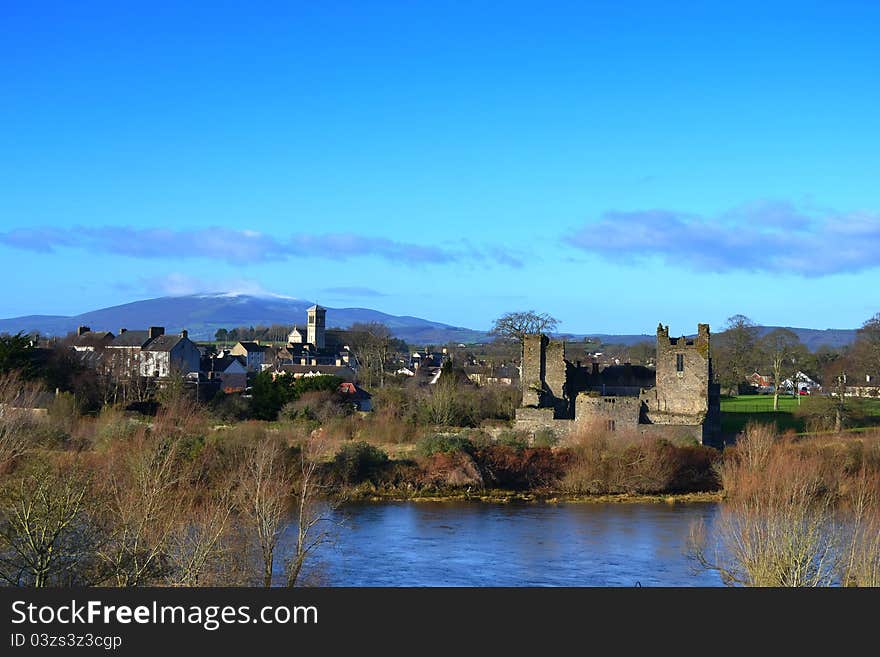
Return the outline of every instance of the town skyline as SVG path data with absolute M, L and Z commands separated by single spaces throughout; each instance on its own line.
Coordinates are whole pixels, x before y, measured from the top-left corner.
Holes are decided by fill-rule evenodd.
M 62 337 L 82 326 L 113 332 L 120 326 L 163 325 L 175 332 L 187 330 L 198 340 L 212 340 L 217 329 L 251 327 L 306 326 L 302 319 L 302 313 L 317 301 L 276 294 L 233 293 L 199 293 L 181 296 L 169 296 L 136 301 L 68 316 L 40 314 L 11 318 L 0 318 L 0 335 L 18 333 Z M 440 318 L 422 318 L 403 313 L 384 312 L 366 307 L 328 307 L 328 327 L 348 329 L 352 324 L 376 323 L 386 326 L 394 336 L 414 344 L 473 343 L 493 340 L 492 327 L 463 326 Z M 778 326 L 754 323 L 764 333 L 776 328 L 792 329 L 811 350 L 823 346 L 838 347 L 852 343 L 860 327 L 834 327 Z M 654 324 L 649 318 L 632 318 L 633 326 L 627 331 L 579 330 L 557 325 L 549 334 L 577 339 L 593 337 L 606 341 L 634 344 L 642 339 L 650 339 Z M 696 324 L 670 325 L 673 335 L 694 335 Z M 712 333 L 723 332 L 727 326 L 726 322 L 710 326 Z M 734 321 L 743 315 L 728 318 Z

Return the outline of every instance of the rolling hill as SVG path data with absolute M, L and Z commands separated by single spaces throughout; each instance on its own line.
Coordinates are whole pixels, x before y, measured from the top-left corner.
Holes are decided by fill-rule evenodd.
M 261 325 L 305 323 L 306 311 L 315 302 L 284 297 L 223 294 L 197 294 L 193 295 L 149 299 L 92 311 L 73 316 L 35 315 L 0 320 L 0 333 L 35 332 L 52 336 L 62 336 L 76 330 L 79 325 L 89 326 L 93 330 L 105 330 L 117 333 L 120 327 L 136 329 L 151 326 L 164 326 L 167 332 L 177 332 L 186 328 L 192 338 L 198 340 L 212 339 L 217 329 Z M 487 333 L 409 316 L 397 316 L 365 308 L 327 308 L 327 327 L 346 327 L 357 322 L 380 322 L 388 326 L 396 336 L 408 342 L 420 344 L 442 344 L 450 341 L 469 342 L 484 340 Z

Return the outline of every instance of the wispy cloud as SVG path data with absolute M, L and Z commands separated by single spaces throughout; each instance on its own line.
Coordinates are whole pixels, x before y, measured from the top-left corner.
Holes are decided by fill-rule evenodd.
M 387 294 L 368 287 L 351 286 L 347 287 L 332 287 L 324 288 L 322 292 L 332 295 L 349 298 L 360 298 L 369 297 L 373 298 L 389 296 Z
M 794 274 L 807 277 L 856 272 L 880 266 L 880 213 L 803 210 L 786 201 L 759 200 L 730 210 L 717 216 L 707 216 L 661 209 L 626 212 L 608 211 L 598 220 L 588 223 L 563 241 L 574 247 L 615 262 L 632 263 L 655 257 L 668 264 L 705 272 L 724 272 L 741 271 Z
M 409 265 L 454 263 L 476 258 L 481 261 L 514 267 L 521 266 L 521 261 L 496 247 L 477 249 L 443 245 L 400 242 L 389 238 L 359 235 L 351 233 L 300 234 L 282 238 L 254 231 L 217 228 L 182 230 L 159 228 L 137 228 L 122 226 L 60 228 L 17 228 L 0 234 L 0 243 L 14 248 L 49 254 L 59 248 L 77 248 L 96 253 L 103 253 L 142 258 L 164 258 L 168 259 L 201 258 L 221 260 L 238 265 L 302 258 L 316 258 L 342 261 L 362 257 L 376 257 L 393 262 Z
M 434 246 L 399 242 L 385 238 L 364 236 L 353 234 L 326 234 L 324 235 L 301 235 L 293 237 L 290 244 L 304 253 L 335 260 L 345 260 L 355 257 L 371 255 L 407 264 L 428 263 L 441 264 L 459 260 L 459 254 L 453 250 Z
M 522 269 L 525 265 L 523 258 L 508 250 L 503 249 L 499 247 L 489 247 L 486 251 L 488 258 L 499 264 L 516 269 Z

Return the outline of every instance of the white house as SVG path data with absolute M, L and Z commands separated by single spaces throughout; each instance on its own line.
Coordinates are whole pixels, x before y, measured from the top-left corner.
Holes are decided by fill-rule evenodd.
M 803 391 L 808 394 L 820 388 L 820 385 L 803 372 L 799 371 L 793 376 L 783 380 L 780 387 L 791 393 L 796 381 L 798 394 Z
M 245 358 L 246 366 L 248 372 L 258 372 L 262 370 L 262 366 L 264 362 L 265 350 L 258 342 L 250 341 L 240 341 L 230 351 L 231 355 L 237 356 L 241 356 Z
M 199 371 L 201 355 L 195 343 L 188 339 L 187 331 L 183 331 L 179 334 L 167 335 L 163 334 L 152 339 L 140 350 L 140 371 L 142 376 L 161 378 L 167 377 L 175 373 L 186 374 Z

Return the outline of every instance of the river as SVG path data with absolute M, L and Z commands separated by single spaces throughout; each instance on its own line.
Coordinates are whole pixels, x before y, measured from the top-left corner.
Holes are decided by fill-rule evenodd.
M 720 578 L 714 573 L 695 572 L 685 553 L 690 524 L 701 519 L 710 527 L 719 506 L 714 503 L 671 504 L 657 503 L 627 503 L 511 504 L 402 502 L 348 505 L 336 511 L 336 521 L 341 521 L 332 544 L 322 546 L 307 568 L 306 583 L 331 586 L 721 586 Z M 281 537 L 281 553 L 292 537 L 290 529 Z

